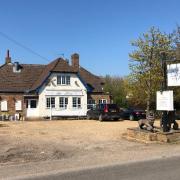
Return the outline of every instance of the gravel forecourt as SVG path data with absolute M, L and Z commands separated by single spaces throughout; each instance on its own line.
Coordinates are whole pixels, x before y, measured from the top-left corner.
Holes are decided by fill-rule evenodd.
M 99 166 L 109 164 L 123 163 L 153 159 L 158 158 L 163 158 L 180 155 L 180 146 L 178 143 L 170 144 L 147 144 L 130 141 L 128 141 L 122 138 L 122 133 L 124 133 L 128 127 L 137 127 L 137 121 L 112 121 L 101 122 L 94 120 L 62 120 L 56 121 L 39 121 L 29 122 L 31 121 L 0 122 L 0 179 L 11 175 L 13 177 L 34 173 L 44 173 L 48 171 L 63 170 L 67 170 L 75 168 L 82 168 L 94 166 Z M 157 120 L 156 125 L 160 123 Z M 16 171 L 19 167 L 20 171 Z

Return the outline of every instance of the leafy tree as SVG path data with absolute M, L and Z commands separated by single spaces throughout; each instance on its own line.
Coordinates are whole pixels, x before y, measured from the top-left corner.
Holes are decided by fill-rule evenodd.
M 121 107 L 126 107 L 127 105 L 126 97 L 126 93 L 124 83 L 124 79 L 118 76 L 112 76 L 106 75 L 105 80 L 105 88 L 104 86 L 105 91 L 110 93 L 112 95 L 113 101 L 113 102 L 117 104 Z
M 175 29 L 173 33 L 174 35 L 174 41 L 177 45 L 177 47 L 175 53 L 176 51 L 176 59 L 178 64 L 180 60 L 180 28 L 178 25 L 176 29 Z M 172 88 L 174 92 L 175 107 L 176 109 L 180 109 L 180 87 L 174 87 Z
M 173 59 L 175 55 L 175 50 L 174 52 L 175 45 L 174 41 L 175 35 L 174 33 L 170 34 L 162 33 L 158 28 L 152 27 L 148 32 L 143 34 L 136 40 L 131 43 L 135 50 L 129 54 L 130 60 L 129 67 L 131 72 L 128 78 L 129 80 L 129 92 L 132 96 L 130 100 L 136 104 L 140 104 L 145 105 L 146 101 L 146 108 L 148 112 L 151 109 L 153 104 L 155 103 L 156 93 L 157 90 L 160 90 L 163 78 L 163 74 L 161 66 L 162 54 L 164 54 L 166 59 Z

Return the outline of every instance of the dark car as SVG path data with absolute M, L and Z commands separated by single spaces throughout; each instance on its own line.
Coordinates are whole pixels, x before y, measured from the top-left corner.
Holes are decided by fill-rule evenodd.
M 99 104 L 93 107 L 89 110 L 88 109 L 87 115 L 87 119 L 97 119 L 101 121 L 106 120 L 116 120 L 120 119 L 120 114 L 118 106 L 115 104 Z
M 133 121 L 134 120 L 145 119 L 146 117 L 146 112 L 144 110 L 132 109 L 127 109 L 121 112 L 121 118 L 124 119 L 128 119 Z
M 178 109 L 176 109 L 175 112 L 175 118 L 176 120 L 180 120 L 180 110 Z

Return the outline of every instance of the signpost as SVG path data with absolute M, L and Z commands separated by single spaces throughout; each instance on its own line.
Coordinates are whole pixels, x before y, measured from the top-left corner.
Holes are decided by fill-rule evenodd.
M 164 51 L 161 55 L 162 55 L 161 61 L 161 65 L 163 72 L 163 80 L 161 88 L 161 91 L 158 91 L 157 94 L 157 110 L 163 111 L 162 112 L 161 127 L 163 128 L 163 132 L 167 132 L 170 131 L 171 127 L 172 122 L 173 123 L 175 128 L 173 129 L 178 129 L 178 125 L 176 128 L 175 125 L 177 124 L 175 120 L 174 102 L 173 97 L 173 91 L 168 91 L 167 85 L 168 86 L 180 86 L 180 63 L 166 65 L 166 55 Z
M 173 91 L 164 91 L 160 92 L 162 91 L 157 91 L 156 100 L 156 104 L 157 110 L 164 111 L 174 111 L 174 106 L 173 95 Z

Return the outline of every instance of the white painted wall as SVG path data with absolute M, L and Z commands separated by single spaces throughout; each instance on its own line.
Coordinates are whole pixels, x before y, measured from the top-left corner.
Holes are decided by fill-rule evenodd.
M 39 92 L 39 100 L 38 104 L 39 116 L 42 117 L 51 116 L 49 115 L 56 116 L 85 116 L 87 112 L 87 92 L 86 88 L 77 75 L 78 74 L 72 74 L 68 73 L 62 74 L 64 73 L 52 73 L 50 77 L 49 78 L 48 84 L 44 84 L 41 88 Z M 70 75 L 71 79 L 69 80 L 71 81 L 70 85 L 57 85 L 57 75 Z M 48 109 L 46 107 L 46 97 L 55 97 L 56 101 L 56 107 L 51 109 L 52 108 Z M 68 104 L 67 109 L 63 109 L 59 108 L 59 97 L 68 97 Z M 80 97 L 81 99 L 81 105 L 82 105 L 80 109 L 76 109 L 72 107 L 72 97 Z

